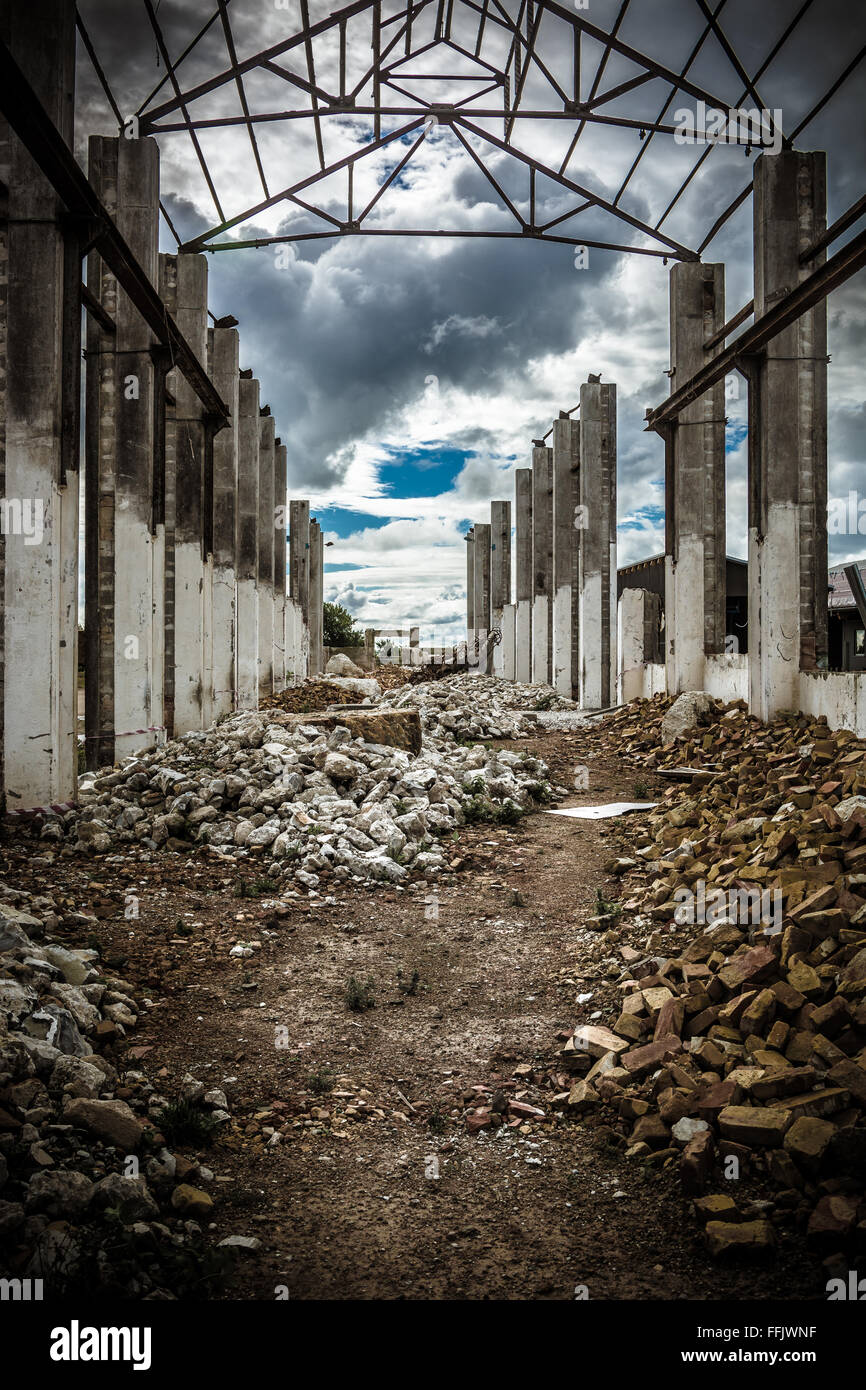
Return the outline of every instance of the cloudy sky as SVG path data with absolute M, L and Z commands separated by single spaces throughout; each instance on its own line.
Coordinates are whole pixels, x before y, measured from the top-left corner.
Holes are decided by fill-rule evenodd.
M 618 386 L 618 528 L 620 565 L 663 550 L 663 454 L 661 440 L 643 430 L 644 412 L 668 393 L 668 264 L 646 255 L 590 249 L 586 268 L 577 268 L 572 245 L 534 240 L 374 237 L 353 235 L 218 252 L 209 258 L 211 309 L 240 320 L 242 366 L 253 368 L 288 448 L 290 496 L 307 496 L 327 535 L 326 598 L 342 601 L 362 626 L 421 625 L 423 639 L 455 640 L 465 628 L 465 530 L 488 516 L 490 498 L 513 498 L 513 469 L 530 463 L 531 439 L 544 435 L 558 411 L 575 406 L 590 371 Z M 423 142 L 369 215 L 370 228 L 508 231 L 516 221 L 450 128 L 431 124 Z M 160 133 L 163 204 L 184 242 L 240 216 L 266 198 L 246 130 L 235 125 L 199 132 L 221 215 L 185 130 Z M 756 85 L 763 104 L 793 131 L 866 40 L 866 7 L 846 0 L 815 0 Z M 866 283 L 860 273 L 830 300 L 830 492 L 860 491 L 866 448 L 864 370 Z M 172 97 L 143 0 L 79 0 L 79 9 L 124 117 Z M 828 150 L 829 220 L 838 217 L 863 191 L 866 150 L 863 64 L 797 139 L 797 148 Z M 756 154 L 719 143 L 660 228 L 675 243 L 696 249 L 720 213 L 749 181 Z M 619 40 L 680 73 L 707 25 L 698 0 L 630 0 L 618 31 Z M 419 100 L 451 102 L 480 91 L 480 68 L 442 44 L 401 63 L 386 101 L 423 110 Z M 653 227 L 705 147 L 654 137 L 617 206 Z M 711 8 L 749 76 L 759 69 L 805 0 L 712 0 Z M 589 123 L 566 168 L 567 178 L 611 203 L 643 143 L 635 129 Z M 264 179 L 271 195 L 317 172 L 315 123 L 300 118 L 257 125 Z M 300 28 L 300 0 L 229 0 L 233 37 L 240 61 L 291 36 Z M 752 297 L 751 199 L 747 199 L 703 253 L 703 260 L 726 262 L 728 315 Z M 744 390 L 728 403 L 728 551 L 746 554 Z M 331 222 L 282 200 L 213 238 L 220 242 L 335 230 Z M 745 84 L 717 37 L 709 34 L 688 69 L 690 79 L 731 107 L 742 104 Z M 513 144 L 549 167 L 560 168 L 577 127 L 571 118 L 517 121 Z M 212 0 L 152 0 L 174 62 L 217 9 Z M 79 46 L 78 155 L 86 163 L 86 133 L 115 133 L 116 125 L 83 46 Z M 556 229 L 567 236 L 659 249 L 657 240 L 593 206 Z M 307 93 L 272 70 L 255 69 L 244 80 L 252 112 L 309 109 Z M 218 17 L 177 70 L 184 91 L 228 68 L 225 36 Z M 322 153 L 328 167 L 373 138 L 372 118 L 361 113 L 322 118 Z M 364 158 L 354 176 L 354 207 L 363 208 L 418 137 L 417 130 Z M 539 53 L 551 77 L 568 91 L 572 72 L 572 28 L 548 11 L 539 22 Z M 655 77 L 604 106 L 610 115 L 654 122 L 670 94 L 670 85 Z M 530 215 L 528 170 L 510 155 L 487 146 L 487 167 L 522 216 Z M 340 222 L 347 218 L 347 175 L 341 170 L 299 195 Z M 360 81 L 372 54 L 369 12 L 346 25 L 349 87 Z M 194 121 L 241 114 L 238 87 L 231 81 L 188 104 Z M 315 41 L 316 83 L 330 93 L 338 89 L 339 38 L 336 27 Z M 536 185 L 536 221 L 547 222 L 577 205 L 575 195 L 541 176 Z M 533 66 L 524 84 L 524 106 L 541 112 L 563 108 L 545 74 Z M 623 10 L 622 0 L 577 1 L 568 8 L 607 33 Z M 474 49 L 478 15 L 454 0 L 450 37 Z M 472 108 L 499 109 L 499 90 L 469 101 L 463 111 L 482 130 L 501 140 L 503 119 L 473 117 Z M 604 92 L 640 74 L 631 59 L 611 53 L 598 91 Z M 594 38 L 583 36 L 581 97 L 588 96 L 603 49 Z M 866 555 L 866 534 L 830 537 L 834 561 Z M 506 36 L 488 23 L 481 57 L 495 68 L 504 65 Z M 435 3 L 415 23 L 412 51 L 434 41 Z M 306 81 L 305 51 L 299 46 L 274 60 L 284 71 Z M 681 92 L 670 101 L 665 121 L 696 104 Z M 333 12 L 334 0 L 310 0 L 313 23 Z M 383 136 L 410 122 L 406 115 L 383 118 Z M 516 15 L 520 0 L 501 0 L 500 9 Z M 403 7 L 383 0 L 383 19 Z M 161 249 L 177 245 L 165 225 Z M 418 77 L 423 72 L 448 75 L 437 83 Z

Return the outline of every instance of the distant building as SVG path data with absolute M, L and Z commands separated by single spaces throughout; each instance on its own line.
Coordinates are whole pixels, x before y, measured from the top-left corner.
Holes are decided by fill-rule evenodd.
M 828 666 L 833 671 L 866 670 L 866 630 L 842 567 L 834 567 L 828 572 Z M 748 651 L 748 562 L 727 556 L 726 565 L 726 644 L 729 651 L 744 653 Z M 618 570 L 617 599 L 626 588 L 645 589 L 659 596 L 663 614 L 664 608 L 664 555 L 657 555 Z M 648 659 L 663 661 L 663 641 L 660 634 L 658 651 Z M 866 558 L 856 563 L 866 585 Z
M 829 587 L 828 599 L 829 617 L 828 632 L 829 666 L 831 670 L 866 670 L 866 632 L 847 579 L 841 568 L 831 568 L 828 575 Z M 855 562 L 862 577 L 866 583 L 866 560 Z
M 731 652 L 744 653 L 748 651 L 748 629 L 747 562 L 733 557 L 726 557 L 726 648 Z M 665 555 L 657 555 L 618 570 L 617 599 L 621 597 L 623 590 L 627 588 L 645 589 L 659 596 L 663 612 L 664 608 L 665 574 Z M 659 650 L 651 659 L 663 661 L 663 644 L 660 637 Z

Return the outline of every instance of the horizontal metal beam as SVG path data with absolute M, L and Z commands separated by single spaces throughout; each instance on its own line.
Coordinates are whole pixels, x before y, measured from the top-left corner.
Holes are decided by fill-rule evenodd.
M 660 431 L 669 425 L 676 424 L 680 412 L 722 379 L 745 358 L 759 353 L 772 339 L 866 264 L 866 231 L 863 231 L 810 276 L 793 289 L 729 346 L 674 393 L 660 406 L 646 412 L 646 429 Z
M 821 236 L 800 255 L 800 263 L 805 264 L 813 259 L 866 213 L 866 195 L 863 195 L 839 218 L 831 224 Z
M 709 351 L 720 343 L 725 341 L 735 329 L 747 320 L 754 312 L 754 300 L 752 299 L 745 305 L 712 336 L 703 343 L 704 350 Z
M 96 321 L 105 332 L 112 336 L 116 335 L 116 324 L 114 320 L 107 312 L 99 301 L 86 284 L 82 282 L 80 289 L 81 302 L 87 311 Z
M 679 129 L 677 125 L 633 118 L 614 116 L 591 110 L 587 105 L 570 103 L 562 110 L 509 107 L 468 107 L 453 103 L 446 108 L 425 102 L 418 96 L 415 105 L 336 105 L 332 107 L 298 108 L 271 112 L 251 113 L 248 118 L 243 115 L 229 115 L 209 118 L 191 119 L 189 123 L 177 121 L 149 125 L 148 133 L 153 135 L 187 133 L 190 128 L 196 130 L 216 129 L 241 125 L 329 117 L 355 118 L 363 116 L 397 117 L 437 115 L 442 116 L 465 114 L 477 119 L 549 121 L 581 121 L 639 131 L 675 135 Z
M 228 422 L 229 412 L 204 369 L 125 240 L 28 82 L 5 43 L 0 39 L 0 110 L 72 216 L 84 220 L 97 228 L 91 242 L 158 340 L 171 351 L 174 364 L 180 369 L 208 413 L 222 426 Z
M 676 259 L 674 253 L 663 249 L 647 248 L 589 240 L 580 238 L 544 234 L 541 230 L 527 226 L 524 230 L 509 232 L 504 231 L 421 229 L 368 228 L 355 224 L 345 226 L 335 231 L 321 231 L 274 236 L 240 241 L 210 243 L 204 248 L 208 253 L 265 247 L 278 244 L 334 238 L 340 236 L 391 237 L 432 237 L 462 239 L 504 239 L 527 240 L 641 255 L 666 259 Z

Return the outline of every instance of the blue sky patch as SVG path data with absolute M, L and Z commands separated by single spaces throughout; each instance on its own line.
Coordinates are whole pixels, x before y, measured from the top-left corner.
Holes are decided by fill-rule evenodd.
M 432 448 L 418 448 L 391 452 L 391 460 L 379 468 L 379 479 L 388 495 L 399 498 L 433 497 L 451 491 L 458 476 L 469 458 L 475 457 L 474 451 L 430 446 Z
M 314 513 L 316 519 L 324 531 L 334 533 L 341 539 L 355 534 L 362 529 L 379 529 L 396 518 L 378 516 L 347 508 L 329 507 L 316 509 Z
M 729 420 L 726 426 L 725 437 L 725 454 L 735 453 L 748 435 L 748 425 L 746 420 Z

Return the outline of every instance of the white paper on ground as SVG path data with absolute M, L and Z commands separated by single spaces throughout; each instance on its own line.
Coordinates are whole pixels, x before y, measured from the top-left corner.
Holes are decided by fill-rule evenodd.
M 566 808 L 546 811 L 547 813 L 566 817 L 592 820 L 619 816 L 631 811 L 646 810 L 656 807 L 659 803 L 631 803 L 619 802 L 595 806 Z

